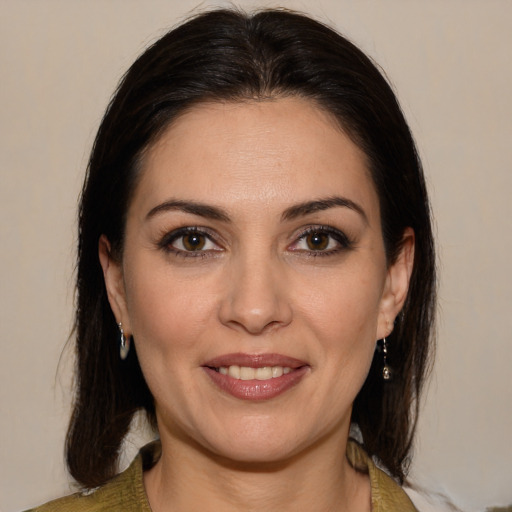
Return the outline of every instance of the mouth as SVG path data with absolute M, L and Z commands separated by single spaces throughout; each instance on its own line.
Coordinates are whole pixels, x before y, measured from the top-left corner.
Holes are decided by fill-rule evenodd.
M 297 385 L 309 371 L 310 367 L 306 362 L 276 354 L 262 354 L 258 355 L 240 354 L 229 354 L 207 362 L 203 368 L 217 388 L 223 392 L 242 400 L 254 400 L 259 401 L 268 400 L 282 394 Z
M 291 372 L 293 368 L 280 366 L 266 366 L 255 368 L 245 366 L 231 365 L 229 366 L 221 366 L 213 369 L 223 375 L 226 375 L 234 379 L 247 381 L 250 380 L 255 380 L 264 381 L 280 377 Z

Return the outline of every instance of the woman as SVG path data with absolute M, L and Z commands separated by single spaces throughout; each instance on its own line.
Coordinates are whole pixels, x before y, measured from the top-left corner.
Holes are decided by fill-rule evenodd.
M 429 206 L 421 167 L 413 141 L 394 94 L 378 70 L 363 53 L 334 31 L 302 15 L 272 10 L 250 15 L 222 9 L 197 16 L 160 39 L 135 62 L 120 84 L 98 131 L 81 199 L 79 223 L 77 337 L 77 393 L 66 445 L 69 471 L 85 491 L 35 510 L 215 510 L 406 511 L 415 509 L 400 486 L 406 474 L 429 353 L 434 313 L 435 273 Z M 128 470 L 116 476 L 120 447 L 135 412 L 143 409 L 160 440 L 144 448 Z M 379 461 L 394 479 L 376 467 L 372 459 Z

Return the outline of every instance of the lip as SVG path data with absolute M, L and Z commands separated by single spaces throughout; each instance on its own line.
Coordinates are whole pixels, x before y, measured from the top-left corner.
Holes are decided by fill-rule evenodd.
M 279 354 L 249 354 L 238 353 L 223 355 L 210 360 L 203 365 L 203 369 L 215 385 L 225 392 L 241 400 L 258 401 L 268 400 L 277 397 L 298 384 L 309 371 L 310 367 L 306 362 Z M 240 380 L 220 373 L 214 369 L 232 365 L 244 366 L 254 368 L 266 366 L 280 366 L 292 368 L 291 372 L 278 377 L 267 380 Z

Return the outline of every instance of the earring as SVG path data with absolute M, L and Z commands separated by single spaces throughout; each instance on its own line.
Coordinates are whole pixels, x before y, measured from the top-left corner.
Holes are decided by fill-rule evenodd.
M 127 358 L 130 348 L 130 341 L 129 337 L 125 337 L 121 322 L 117 324 L 120 331 L 120 356 L 121 360 L 125 360 Z
M 387 352 L 388 354 L 386 338 L 385 337 L 382 339 L 382 343 L 383 363 L 382 376 L 385 381 L 389 381 L 391 378 L 391 370 L 387 363 Z

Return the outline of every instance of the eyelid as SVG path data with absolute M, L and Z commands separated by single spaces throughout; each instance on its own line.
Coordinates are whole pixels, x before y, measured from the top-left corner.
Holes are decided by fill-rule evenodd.
M 217 256 L 214 254 L 224 250 L 221 237 L 213 230 L 206 227 L 185 225 L 164 233 L 159 239 L 158 247 L 169 253 L 179 256 L 188 257 L 200 257 Z M 341 230 L 329 225 L 311 225 L 297 230 L 293 237 L 293 242 L 288 246 L 287 250 L 294 252 L 315 256 L 328 256 L 349 249 L 353 247 L 354 241 Z M 176 240 L 188 234 L 199 234 L 207 238 L 217 248 L 201 249 L 195 251 L 178 248 L 172 245 Z M 336 247 L 328 249 L 300 249 L 295 247 L 309 235 L 314 233 L 318 233 L 327 235 L 336 243 Z
M 353 247 L 353 241 L 341 230 L 328 225 L 312 225 L 302 229 L 294 236 L 294 241 L 291 245 L 289 250 L 297 252 L 307 253 L 308 254 L 318 256 L 322 255 L 327 256 Z M 319 250 L 298 249 L 290 248 L 296 245 L 309 235 L 315 233 L 321 233 L 330 236 L 339 245 L 335 249 Z
M 204 257 L 209 255 L 213 252 L 219 252 L 223 250 L 222 244 L 218 240 L 218 235 L 212 230 L 208 228 L 199 226 L 183 226 L 165 233 L 160 239 L 158 246 L 162 249 L 170 253 L 187 257 Z M 175 241 L 188 234 L 198 234 L 203 236 L 206 238 L 218 248 L 193 251 L 189 251 L 171 246 Z

